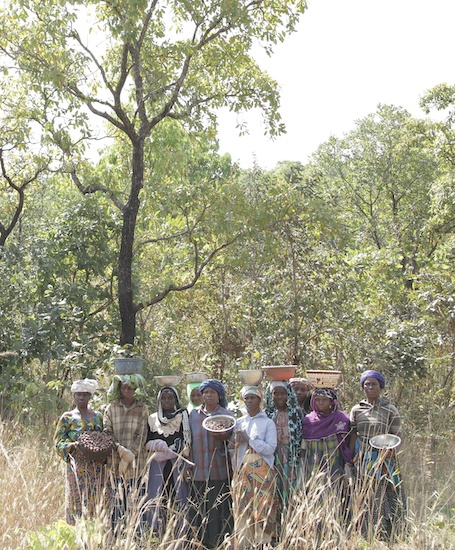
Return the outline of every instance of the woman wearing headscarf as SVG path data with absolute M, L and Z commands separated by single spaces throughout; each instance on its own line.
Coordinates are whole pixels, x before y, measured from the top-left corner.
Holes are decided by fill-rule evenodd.
M 189 419 L 191 432 L 191 459 L 195 464 L 192 479 L 188 511 L 188 521 L 194 537 L 207 548 L 216 548 L 223 540 L 225 535 L 232 531 L 232 502 L 229 485 L 232 473 L 230 458 L 227 441 L 232 434 L 230 432 L 218 434 L 205 430 L 202 424 L 206 417 L 218 415 L 233 415 L 227 408 L 227 401 L 224 387 L 220 381 L 215 379 L 210 379 L 202 382 L 200 388 L 204 402 L 200 407 L 191 411 Z
M 291 491 L 295 487 L 299 469 L 302 434 L 302 426 L 300 412 L 295 393 L 287 381 L 271 381 L 268 386 L 266 392 L 266 406 L 265 411 L 268 417 L 274 421 L 277 429 L 277 447 L 275 453 L 275 466 L 277 473 L 277 485 L 280 502 L 281 514 L 285 512 Z
M 96 380 L 85 378 L 87 379 L 75 381 L 71 386 L 71 390 L 75 404 L 75 408 L 64 413 L 60 418 L 57 425 L 54 437 L 55 446 L 59 455 L 66 463 L 66 519 L 67 523 L 74 525 L 77 518 L 81 517 L 86 509 L 89 516 L 93 515 L 104 485 L 104 463 L 86 459 L 78 450 L 78 439 L 81 434 L 88 431 L 103 431 L 103 419 L 101 413 L 93 410 L 88 403 L 98 386 Z
M 276 529 L 276 513 L 277 507 L 276 494 L 276 480 L 274 466 L 274 455 L 277 444 L 277 433 L 275 424 L 261 409 L 261 403 L 263 395 L 262 388 L 257 386 L 244 386 L 241 391 L 241 395 L 246 407 L 246 414 L 237 421 L 235 431 L 235 457 L 236 477 L 233 484 L 236 533 L 239 540 L 239 549 L 258 548 L 269 543 Z
M 365 513 L 362 519 L 362 531 L 368 535 L 368 529 L 377 528 L 380 535 L 386 538 L 390 538 L 399 526 L 405 515 L 406 509 L 406 499 L 399 470 L 396 461 L 396 449 L 382 450 L 375 449 L 370 444 L 370 439 L 374 436 L 382 434 L 393 434 L 401 437 L 401 419 L 397 408 L 382 397 L 381 393 L 385 386 L 385 380 L 382 374 L 375 370 L 368 370 L 362 373 L 360 380 L 360 385 L 364 392 L 366 398 L 352 408 L 350 417 L 353 434 L 350 445 L 351 449 L 357 456 L 357 462 L 360 484 L 362 505 L 366 505 Z
M 146 405 L 137 398 L 137 393 L 145 387 L 145 379 L 139 374 L 116 374 L 108 391 L 108 399 L 109 403 L 104 415 L 104 421 L 105 431 L 113 436 L 118 445 L 118 454 L 114 452 L 107 465 L 111 475 L 113 498 L 113 508 L 112 517 L 113 529 L 117 532 L 126 519 L 127 510 L 131 505 L 131 514 L 138 511 L 145 493 L 145 487 L 143 482 L 146 464 L 146 451 L 145 446 L 148 430 L 148 411 Z
M 345 463 L 351 464 L 353 456 L 349 447 L 350 419 L 348 415 L 338 409 L 338 399 L 336 393 L 330 389 L 315 389 L 312 395 L 311 406 L 313 411 L 305 416 L 302 421 L 303 449 L 303 456 L 302 465 L 305 481 L 313 474 L 325 473 L 329 481 L 335 481 L 343 475 Z
M 202 395 L 200 389 L 201 382 L 192 382 L 187 384 L 187 390 L 188 404 L 187 408 L 189 412 L 198 407 L 203 403 Z
M 150 415 L 148 421 L 148 431 L 146 449 L 151 452 L 148 482 L 148 490 L 147 517 L 152 531 L 163 534 L 166 528 L 169 512 L 181 513 L 187 501 L 188 495 L 188 487 L 183 475 L 184 462 L 176 457 L 180 454 L 187 459 L 190 453 L 191 439 L 188 410 L 181 407 L 178 394 L 175 388 L 171 386 L 165 386 L 159 391 L 157 401 L 157 412 Z

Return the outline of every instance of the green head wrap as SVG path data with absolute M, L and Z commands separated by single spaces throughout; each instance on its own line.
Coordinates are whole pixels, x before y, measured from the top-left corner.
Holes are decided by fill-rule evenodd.
M 116 374 L 113 378 L 111 385 L 108 391 L 108 401 L 110 402 L 122 399 L 120 390 L 121 384 L 126 384 L 135 390 L 144 390 L 145 386 L 145 380 L 142 375 L 138 374 Z

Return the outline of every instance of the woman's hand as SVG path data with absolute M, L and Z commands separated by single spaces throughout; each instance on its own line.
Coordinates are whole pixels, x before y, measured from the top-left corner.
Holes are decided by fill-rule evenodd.
M 238 443 L 244 442 L 248 442 L 249 440 L 250 439 L 248 434 L 245 429 L 239 429 L 235 431 L 235 441 Z
M 74 442 L 73 442 L 68 445 L 67 444 L 66 450 L 68 454 L 72 454 L 73 452 L 77 450 L 78 444 L 78 442 L 76 441 Z
M 220 441 L 224 441 L 228 440 L 231 436 L 232 434 L 232 429 L 231 431 L 218 433 L 213 433 L 213 434 L 216 439 Z
M 193 477 L 193 469 L 191 466 L 187 465 L 185 465 L 183 472 L 183 477 L 187 483 L 190 483 L 192 481 Z
M 134 453 L 130 450 L 121 445 L 117 445 L 117 451 L 121 459 L 122 460 L 128 464 L 129 464 L 134 461 L 135 457 Z
M 165 441 L 164 441 L 160 439 L 154 439 L 156 440 L 151 440 L 146 443 L 146 448 L 148 451 L 159 452 L 166 452 L 170 449 L 169 448 Z

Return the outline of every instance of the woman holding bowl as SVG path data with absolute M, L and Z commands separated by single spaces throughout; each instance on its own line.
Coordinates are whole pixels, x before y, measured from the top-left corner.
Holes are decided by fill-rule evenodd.
M 104 486 L 104 463 L 86 459 L 78 449 L 78 437 L 86 431 L 103 431 L 103 418 L 100 412 L 94 411 L 89 404 L 91 397 L 98 387 L 97 380 L 87 379 L 74 381 L 71 387 L 75 408 L 64 413 L 60 418 L 57 425 L 54 437 L 55 446 L 59 455 L 66 463 L 66 521 L 73 526 L 77 518 L 82 517 L 84 510 L 92 517 Z
M 215 379 L 208 379 L 201 383 L 200 388 L 203 398 L 203 404 L 191 411 L 189 418 L 191 433 L 191 452 L 190 459 L 195 465 L 191 475 L 192 479 L 188 510 L 188 521 L 193 536 L 207 548 L 215 548 L 221 544 L 226 534 L 230 533 L 232 529 L 232 501 L 229 487 L 232 475 L 230 455 L 228 451 L 228 441 L 233 431 L 215 433 L 204 428 L 203 423 L 206 418 L 232 414 L 227 408 L 227 401 L 224 387 L 220 381 Z
M 381 537 L 389 539 L 396 531 L 404 518 L 406 510 L 406 499 L 399 470 L 396 461 L 396 453 L 400 446 L 388 449 L 378 449 L 372 446 L 370 442 L 372 437 L 385 434 L 392 434 L 399 437 L 397 441 L 401 441 L 401 419 L 397 408 L 382 397 L 381 393 L 385 386 L 385 379 L 381 373 L 375 370 L 368 370 L 362 373 L 360 380 L 360 384 L 366 398 L 352 408 L 350 416 L 352 432 L 350 446 L 352 452 L 356 455 L 360 482 L 360 500 L 367 505 L 362 520 L 362 530 L 367 536 L 375 533 L 368 533 L 368 529 L 377 528 Z

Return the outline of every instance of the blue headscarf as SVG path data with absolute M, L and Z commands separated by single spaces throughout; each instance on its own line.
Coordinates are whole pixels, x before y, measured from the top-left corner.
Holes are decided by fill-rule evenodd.
M 228 403 L 226 397 L 225 389 L 223 385 L 219 380 L 213 379 L 209 379 L 204 381 L 200 384 L 200 390 L 203 395 L 204 389 L 210 388 L 214 390 L 218 393 L 219 397 L 219 403 L 221 407 L 228 408 Z
M 374 378 L 378 380 L 380 385 L 381 390 L 385 387 L 385 379 L 381 373 L 375 370 L 366 370 L 361 374 L 360 383 L 362 389 L 367 378 Z

